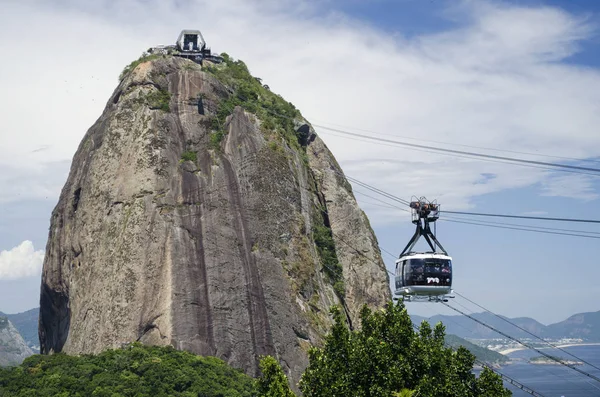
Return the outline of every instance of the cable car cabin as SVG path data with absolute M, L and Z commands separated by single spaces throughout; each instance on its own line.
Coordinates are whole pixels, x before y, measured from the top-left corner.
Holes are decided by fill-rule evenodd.
M 443 300 L 444 296 L 451 293 L 452 281 L 452 258 L 444 254 L 431 252 L 425 253 L 411 253 L 402 256 L 396 261 L 395 282 L 395 295 L 403 296 L 406 300 L 420 299 L 436 301 Z

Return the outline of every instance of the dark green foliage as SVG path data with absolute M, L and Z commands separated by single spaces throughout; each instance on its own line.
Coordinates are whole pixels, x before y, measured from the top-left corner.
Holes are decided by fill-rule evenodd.
M 289 144 L 296 148 L 300 147 L 292 119 L 300 116 L 299 111 L 290 103 L 286 101 L 280 96 L 263 87 L 259 80 L 252 76 L 244 62 L 239 60 L 235 61 L 226 54 L 220 54 L 224 59 L 224 65 L 204 68 L 233 91 L 229 97 L 219 103 L 214 126 L 217 131 L 223 128 L 226 117 L 233 113 L 235 107 L 240 106 L 249 112 L 254 114 L 258 117 L 265 132 L 275 132 L 284 137 Z
M 27 358 L 21 366 L 0 370 L 0 395 L 5 396 L 145 396 L 161 397 L 172 396 L 243 397 L 256 396 L 256 388 L 254 380 L 237 370 L 230 367 L 221 360 L 213 357 L 202 357 L 168 347 L 146 347 L 136 343 L 124 349 L 109 350 L 97 355 L 85 355 L 80 357 L 58 354 L 47 356 L 37 355 Z
M 313 238 L 325 272 L 329 277 L 334 287 L 334 289 L 340 298 L 343 298 L 345 294 L 345 288 L 343 280 L 342 267 L 337 258 L 334 241 L 331 233 L 331 229 L 323 225 L 319 225 L 315 224 L 313 228 Z
M 181 160 L 184 161 L 189 161 L 196 162 L 197 160 L 197 152 L 193 151 L 185 151 L 181 156 Z
M 153 91 L 146 96 L 146 101 L 150 109 L 159 109 L 165 112 L 170 112 L 170 103 L 171 95 L 168 90 L 158 89 L 160 90 Z
M 141 56 L 141 57 L 134 61 L 124 68 L 119 77 L 119 80 L 122 80 L 125 76 L 126 75 L 133 70 L 141 63 L 149 61 L 156 59 L 160 57 L 160 55 L 156 54 L 151 55 L 145 54 Z
M 220 144 L 224 137 L 226 133 L 222 130 L 216 130 L 218 131 L 212 133 L 210 136 L 210 147 L 213 149 L 217 150 L 220 148 Z
M 444 346 L 444 326 L 439 322 L 433 330 L 424 320 L 418 332 L 414 332 L 412 323 L 403 304 L 399 302 L 395 305 L 390 302 L 386 309 L 374 312 L 364 307 L 361 313 L 361 330 L 350 331 L 340 310 L 334 307 L 332 311 L 335 322 L 323 348 L 311 348 L 309 355 L 310 362 L 300 382 L 300 388 L 305 397 L 331 397 L 342 396 L 371 397 L 389 397 L 401 392 L 408 394 L 411 390 L 420 396 L 468 397 L 475 396 L 510 396 L 511 392 L 503 388 L 501 378 L 487 369 L 478 379 L 472 372 L 475 357 L 462 346 L 455 351 Z
M 295 397 L 294 393 L 291 390 L 288 383 L 287 378 L 276 359 L 270 356 L 261 358 L 260 363 L 261 376 L 257 381 L 258 392 L 260 397 Z

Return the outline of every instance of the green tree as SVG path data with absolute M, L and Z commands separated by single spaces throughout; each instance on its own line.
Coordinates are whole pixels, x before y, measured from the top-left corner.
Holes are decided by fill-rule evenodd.
M 260 363 L 261 376 L 257 381 L 258 392 L 260 397 L 295 397 L 295 394 L 290 389 L 287 378 L 276 359 L 271 356 L 266 356 L 261 358 Z
M 382 397 L 411 395 L 416 396 L 471 397 L 480 396 L 510 396 L 511 392 L 504 388 L 501 378 L 486 368 L 478 379 L 472 372 L 475 357 L 465 348 L 460 348 L 455 351 L 444 346 L 445 328 L 440 322 L 432 329 L 425 320 L 416 333 L 402 301 L 395 304 L 390 302 L 385 309 L 373 312 L 365 306 L 361 312 L 361 328 L 352 332 L 348 328 L 343 315 L 337 307 L 332 308 L 334 324 L 322 348 L 312 348 L 309 352 L 309 365 L 300 381 L 300 388 L 305 397 L 337 396 Z

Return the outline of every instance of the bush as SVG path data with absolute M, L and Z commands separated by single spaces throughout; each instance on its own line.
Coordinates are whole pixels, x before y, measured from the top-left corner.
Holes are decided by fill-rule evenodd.
M 189 161 L 196 162 L 197 160 L 197 152 L 193 151 L 185 151 L 181 156 L 181 160 L 184 161 Z
M 210 146 L 212 149 L 219 150 L 220 148 L 220 144 L 223 139 L 225 135 L 225 131 L 222 130 L 218 130 L 210 135 Z
M 153 91 L 146 96 L 146 100 L 148 105 L 151 109 L 159 109 L 165 112 L 170 112 L 170 105 L 171 95 L 169 91 L 161 89 L 156 91 Z

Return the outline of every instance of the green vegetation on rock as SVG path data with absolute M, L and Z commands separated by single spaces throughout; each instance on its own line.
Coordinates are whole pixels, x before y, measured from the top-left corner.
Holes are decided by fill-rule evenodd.
M 171 95 L 169 91 L 163 89 L 159 89 L 150 93 L 146 95 L 145 99 L 150 109 L 157 109 L 161 110 L 165 112 L 170 112 L 170 103 Z
M 193 151 L 185 151 L 181 156 L 181 160 L 184 161 L 189 161 L 196 162 L 197 160 L 197 152 Z
M 231 368 L 222 360 L 212 357 L 201 357 L 169 347 L 147 347 L 137 343 L 123 349 L 109 350 L 97 355 L 70 356 L 63 354 L 56 354 L 47 356 L 37 355 L 27 358 L 20 366 L 0 370 L 0 395 L 7 396 L 142 396 L 167 397 L 165 396 L 248 397 L 256 395 L 255 381 L 238 370 Z
M 261 84 L 260 80 L 252 76 L 244 62 L 240 60 L 235 60 L 223 53 L 224 63 L 220 65 L 208 66 L 203 68 L 214 76 L 222 83 L 231 90 L 231 94 L 225 99 L 219 102 L 215 117 L 212 122 L 212 128 L 217 131 L 223 131 L 226 118 L 233 113 L 236 106 L 240 106 L 247 111 L 256 115 L 261 122 L 261 127 L 264 133 L 276 132 L 285 138 L 289 145 L 296 148 L 301 147 L 292 119 L 300 116 L 300 112 L 291 103 L 286 101 L 280 96 L 272 92 Z
M 321 259 L 323 269 L 330 279 L 334 289 L 340 298 L 345 297 L 345 289 L 342 271 L 342 267 L 338 260 L 335 248 L 335 244 L 332 235 L 331 229 L 324 225 L 315 224 L 313 228 L 313 238 L 317 248 L 317 251 Z

